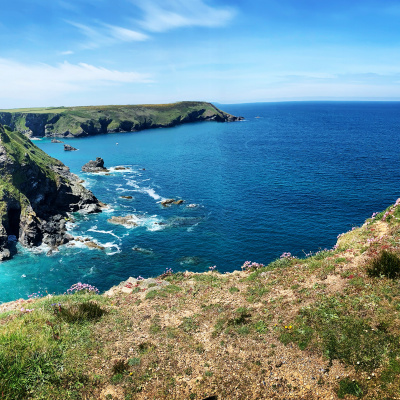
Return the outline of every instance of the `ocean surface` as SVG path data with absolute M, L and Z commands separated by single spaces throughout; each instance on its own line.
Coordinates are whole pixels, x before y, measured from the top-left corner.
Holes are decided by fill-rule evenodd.
M 286 251 L 300 257 L 307 253 L 333 247 L 339 234 L 363 223 L 373 212 L 382 210 L 400 198 L 400 102 L 294 102 L 290 103 L 260 103 L 216 106 L 227 112 L 245 117 L 245 121 L 228 123 L 207 122 L 188 124 L 176 127 L 64 140 L 80 150 L 66 153 L 62 144 L 55 144 L 46 139 L 34 142 L 50 155 L 61 160 L 85 181 L 85 185 L 102 201 L 108 204 L 108 209 L 99 214 L 85 215 L 76 214 L 70 228 L 72 235 L 91 239 L 106 249 L 90 249 L 80 242 L 60 247 L 59 251 L 47 256 L 48 248 L 42 247 L 32 252 L 17 245 L 18 253 L 12 260 L 0 263 L 0 303 L 37 293 L 62 293 L 78 281 L 91 284 L 103 291 L 131 276 L 154 277 L 171 268 L 174 272 L 187 270 L 202 272 L 215 265 L 220 272 L 238 270 L 246 260 L 269 264 Z M 82 164 L 101 156 L 110 170 L 110 175 L 81 173 Z M 128 227 L 112 224 L 107 221 L 110 217 L 132 215 L 138 226 Z M 165 198 L 184 199 L 184 204 L 164 207 L 159 203 Z M 116 166 L 124 166 L 126 170 L 116 170 Z M 120 196 L 133 196 L 127 200 Z

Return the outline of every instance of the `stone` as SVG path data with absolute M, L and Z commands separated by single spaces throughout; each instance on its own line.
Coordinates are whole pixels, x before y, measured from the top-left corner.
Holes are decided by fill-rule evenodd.
M 84 242 L 87 247 L 90 248 L 102 250 L 106 250 L 105 249 L 103 246 L 99 245 L 96 243 L 92 241 L 86 241 Z
M 82 171 L 85 172 L 95 173 L 102 172 L 108 172 L 108 169 L 104 167 L 104 160 L 100 157 L 96 157 L 96 160 L 91 160 L 87 163 L 82 166 Z
M 77 149 L 67 144 L 64 144 L 64 151 L 76 151 Z
M 126 216 L 113 216 L 109 219 L 107 221 L 111 223 L 116 224 L 132 227 L 135 227 L 139 225 L 135 222 L 134 223 L 133 217 L 132 215 L 128 215 Z
M 165 199 L 161 201 L 161 205 L 165 207 L 170 205 L 176 200 L 171 198 L 169 199 Z

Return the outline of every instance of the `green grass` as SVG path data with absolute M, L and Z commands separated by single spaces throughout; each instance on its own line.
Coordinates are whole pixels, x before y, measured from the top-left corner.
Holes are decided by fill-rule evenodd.
M 77 135 L 94 134 L 117 131 L 128 131 L 175 125 L 183 121 L 188 121 L 194 116 L 201 116 L 205 117 L 214 115 L 224 118 L 227 114 L 206 102 L 187 101 L 169 104 L 149 105 L 125 105 L 70 107 L 38 108 L 31 108 L 7 110 L 0 110 L 0 122 L 7 123 L 11 128 L 21 132 L 31 129 L 34 136 L 44 136 L 45 132 L 43 127 L 46 126 L 46 131 L 51 134 L 62 135 L 68 132 Z
M 73 398 L 81 393 L 84 385 L 88 383 L 90 379 L 84 367 L 86 362 L 86 350 L 89 344 L 94 345 L 90 326 L 103 315 L 102 305 L 106 300 L 100 296 L 94 295 L 74 295 L 70 296 L 61 296 L 36 302 L 33 311 L 26 313 L 16 313 L 9 319 L 7 324 L 0 325 L 0 392 L 3 400 L 11 400 L 27 398 L 34 394 L 38 398 L 58 398 L 57 392 L 68 389 L 69 393 L 65 398 Z M 65 315 L 59 311 L 60 307 L 51 306 L 50 301 L 62 304 L 61 309 L 78 312 L 79 318 L 65 319 Z

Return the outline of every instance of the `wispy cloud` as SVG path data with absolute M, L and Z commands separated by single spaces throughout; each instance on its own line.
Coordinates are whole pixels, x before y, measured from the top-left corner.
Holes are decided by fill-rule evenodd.
M 29 100 L 33 100 L 55 98 L 61 98 L 66 94 L 89 91 L 110 85 L 140 83 L 147 83 L 152 81 L 150 76 L 131 71 L 129 72 L 114 70 L 83 63 L 73 64 L 66 62 L 54 66 L 46 64 L 33 64 L 29 65 L 6 59 L 0 59 L 0 78 L 0 95 L 0 99 L 19 99 L 25 103 Z
M 58 54 L 62 55 L 70 55 L 74 54 L 74 52 L 70 50 L 66 50 L 68 51 L 63 51 Z
M 161 32 L 177 28 L 193 26 L 212 27 L 218 27 L 223 26 L 233 19 L 236 13 L 235 9 L 231 7 L 213 7 L 205 4 L 203 0 L 132 0 L 143 12 L 143 18 L 139 23 L 145 30 L 156 32 Z
M 65 21 L 77 28 L 87 37 L 88 41 L 83 44 L 83 47 L 92 49 L 110 45 L 122 42 L 144 41 L 149 38 L 147 35 L 136 31 L 112 25 L 100 23 L 95 26 L 91 26 L 71 21 Z

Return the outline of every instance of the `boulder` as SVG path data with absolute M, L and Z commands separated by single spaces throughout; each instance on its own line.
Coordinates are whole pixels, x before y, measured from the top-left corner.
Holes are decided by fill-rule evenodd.
M 139 225 L 134 221 L 134 217 L 132 215 L 128 215 L 126 216 L 113 216 L 109 219 L 107 221 L 114 224 L 122 225 L 131 227 L 135 227 Z
M 97 173 L 100 172 L 108 172 L 107 168 L 104 167 L 104 160 L 100 157 L 96 157 L 96 160 L 91 160 L 87 163 L 82 166 L 82 171 L 85 172 Z
M 161 201 L 161 205 L 165 207 L 166 207 L 172 204 L 173 202 L 174 204 L 175 199 L 169 198 L 171 199 L 165 199 Z
M 77 149 L 67 144 L 64 144 L 64 151 L 76 151 Z

